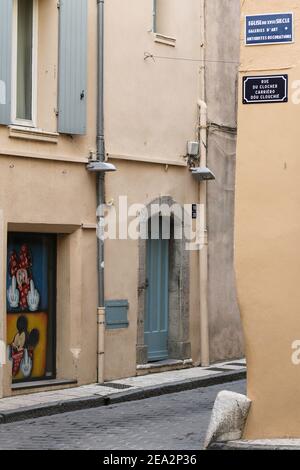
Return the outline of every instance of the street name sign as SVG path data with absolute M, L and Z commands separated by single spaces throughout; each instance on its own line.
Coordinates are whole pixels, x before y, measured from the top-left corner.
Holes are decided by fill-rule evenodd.
M 294 40 L 294 28 L 293 13 L 274 13 L 270 14 L 250 15 L 246 15 L 245 35 L 245 45 L 258 45 L 279 44 L 292 43 Z
M 286 103 L 288 100 L 288 75 L 268 75 L 264 76 L 243 76 L 243 103 L 246 104 L 273 103 Z
M 197 212 L 198 207 L 197 204 L 192 204 L 192 219 L 197 219 L 197 214 L 198 210 Z

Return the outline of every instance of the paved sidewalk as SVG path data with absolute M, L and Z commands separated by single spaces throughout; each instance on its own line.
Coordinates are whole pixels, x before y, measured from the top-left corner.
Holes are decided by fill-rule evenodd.
M 30 418 L 55 414 L 64 412 L 110 405 L 110 404 L 142 399 L 187 390 L 234 381 L 244 378 L 246 374 L 246 366 L 244 359 L 220 363 L 205 368 L 197 367 L 187 369 L 151 374 L 107 382 L 103 385 L 95 384 L 59 390 L 35 393 L 0 399 L 0 423 L 24 420 Z

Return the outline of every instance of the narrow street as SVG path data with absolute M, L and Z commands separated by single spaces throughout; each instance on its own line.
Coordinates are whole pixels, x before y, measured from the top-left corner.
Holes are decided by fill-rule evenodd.
M 43 449 L 122 450 L 196 450 L 202 447 L 212 408 L 217 393 L 222 390 L 230 390 L 240 393 L 245 393 L 245 381 L 219 385 L 138 401 L 94 409 L 86 410 L 2 425 L 0 427 L 0 449 L 20 450 L 25 449 L 39 450 Z

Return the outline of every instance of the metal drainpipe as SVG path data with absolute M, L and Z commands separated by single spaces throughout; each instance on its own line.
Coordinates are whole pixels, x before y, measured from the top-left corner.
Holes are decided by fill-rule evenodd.
M 208 366 L 210 362 L 209 355 L 209 333 L 208 310 L 208 301 L 207 297 L 208 293 L 208 247 L 207 224 L 207 182 L 203 181 L 199 183 L 199 197 L 201 208 L 203 211 L 203 221 L 204 227 L 203 240 L 201 240 L 202 246 L 199 252 L 199 274 L 200 284 L 199 288 L 200 296 L 200 330 L 201 352 L 201 366 Z M 206 167 L 207 163 L 207 105 L 203 100 L 198 100 L 199 116 L 201 160 L 201 167 Z
M 97 320 L 97 333 L 98 337 L 97 346 L 97 383 L 104 383 L 104 348 L 105 326 L 104 281 L 104 238 L 100 236 L 104 226 L 105 181 L 105 172 L 96 173 L 97 183 L 97 208 L 98 226 L 100 229 L 100 233 L 97 238 L 97 259 L 98 281 L 98 297 Z M 104 0 L 97 0 L 97 60 L 98 64 L 97 77 L 97 143 L 97 160 L 101 162 L 105 161 L 104 121 Z
M 152 31 L 153 33 L 157 33 L 157 0 L 151 0 L 153 1 L 152 10 L 153 10 L 152 13 L 153 18 L 152 23 Z
M 204 212 L 204 237 L 202 249 L 199 252 L 199 274 L 200 284 L 199 288 L 200 294 L 200 316 L 201 366 L 208 366 L 210 362 L 209 353 L 209 333 L 208 310 L 208 248 L 207 225 L 207 182 L 199 182 L 199 195 L 200 203 Z M 201 36 L 200 59 L 201 57 L 200 74 L 200 99 L 198 100 L 199 114 L 199 129 L 200 151 L 200 166 L 206 167 L 207 163 L 207 105 L 205 101 L 206 90 L 205 87 L 205 27 L 205 0 L 201 0 L 201 15 L 200 20 Z

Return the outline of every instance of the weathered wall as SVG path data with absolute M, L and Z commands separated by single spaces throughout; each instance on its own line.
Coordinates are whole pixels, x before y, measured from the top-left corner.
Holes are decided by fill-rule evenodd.
M 105 132 L 107 157 L 118 167 L 118 172 L 107 176 L 106 198 L 117 207 L 119 195 L 128 195 L 128 202 L 145 204 L 164 196 L 183 204 L 198 203 L 198 184 L 191 176 L 186 165 L 186 142 L 197 138 L 199 85 L 199 62 L 201 37 L 200 24 L 201 5 L 199 0 L 165 0 L 159 33 L 173 36 L 173 45 L 162 44 L 152 32 L 152 0 L 130 0 L 130 5 L 122 0 L 105 1 Z M 87 136 L 56 136 L 50 144 L 46 137 L 37 142 L 29 131 L 19 139 L 6 126 L 0 126 L 0 207 L 3 211 L 3 248 L 0 242 L 1 284 L 5 293 L 6 247 L 6 230 L 50 231 L 60 233 L 58 247 L 58 331 L 57 362 L 59 378 L 78 378 L 80 384 L 96 380 L 96 246 L 95 229 L 81 230 L 82 222 L 92 226 L 95 221 L 95 179 L 86 173 L 85 164 L 91 151 L 95 153 L 96 115 L 96 1 L 89 0 L 88 88 Z M 232 230 L 234 170 L 234 136 L 210 130 L 208 155 L 209 165 L 218 176 L 217 182 L 209 185 L 208 219 L 210 232 L 209 271 L 209 309 L 212 360 L 239 356 L 241 351 L 232 266 Z M 137 241 L 107 241 L 106 246 L 106 299 L 129 299 L 129 329 L 107 330 L 105 348 L 105 379 L 135 375 L 136 365 L 139 254 Z M 57 1 L 39 0 L 38 101 L 38 126 L 41 131 L 56 133 L 57 128 L 57 106 L 58 18 Z M 236 23 L 233 17 L 238 14 L 235 1 L 208 0 L 206 14 L 206 54 L 209 59 L 237 56 L 235 38 L 231 36 Z M 206 91 L 210 120 L 221 124 L 235 126 L 235 117 L 232 107 L 235 85 L 235 65 L 206 62 Z M 189 254 L 190 280 L 188 297 L 189 311 L 189 337 L 194 364 L 200 363 L 199 265 L 197 251 Z M 2 318 L 0 340 L 6 337 L 5 294 L 2 298 Z M 10 394 L 10 371 L 8 366 L 3 380 L 4 394 Z M 79 363 L 75 362 L 70 349 L 81 349 Z M 230 32 L 224 42 L 224 18 Z M 145 59 L 145 53 L 154 54 L 153 58 Z
M 106 244 L 106 273 L 105 282 L 107 299 L 129 299 L 129 327 L 122 330 L 107 330 L 105 346 L 105 371 L 107 379 L 112 379 L 117 377 L 135 375 L 136 371 L 136 356 L 138 308 L 139 264 L 139 242 L 134 240 L 108 240 Z M 146 205 L 163 195 L 168 195 L 181 204 L 189 203 L 197 193 L 197 184 L 191 180 L 187 171 L 183 173 L 182 169 L 171 165 L 167 170 L 165 166 L 145 163 L 124 162 L 115 160 L 114 162 L 118 167 L 118 173 L 107 177 L 107 200 L 114 200 L 115 207 L 118 212 L 118 194 L 128 194 L 128 205 L 140 201 Z M 190 339 L 192 350 L 192 357 L 195 362 L 199 361 L 200 347 L 199 338 L 200 334 L 198 288 L 198 252 L 192 252 L 190 256 L 191 269 L 189 274 L 190 306 L 189 314 L 190 326 Z M 174 312 L 170 311 L 170 316 Z
M 146 157 L 148 161 L 184 164 L 183 157 L 186 153 L 186 141 L 195 138 L 195 129 L 197 117 L 198 62 L 179 60 L 181 58 L 198 58 L 200 37 L 200 6 L 198 0 L 189 0 L 188 5 L 180 0 L 168 1 L 169 9 L 164 8 L 165 14 L 172 18 L 172 34 L 176 40 L 175 47 L 157 43 L 151 31 L 152 23 L 152 0 L 131 0 L 129 9 L 128 3 L 121 0 L 110 0 L 106 5 L 106 47 L 105 60 L 106 80 L 105 87 L 106 121 L 105 125 L 106 137 L 106 149 L 109 156 L 123 158 L 127 156 L 139 161 Z M 146 52 L 165 58 L 143 59 Z M 169 34 L 167 30 L 159 33 Z
M 197 139 L 198 114 L 197 103 L 200 86 L 199 62 L 201 41 L 200 21 L 201 13 L 201 2 L 197 0 L 184 2 L 180 0 L 164 1 L 160 13 L 165 16 L 158 19 L 158 33 L 172 36 L 175 40 L 174 47 L 157 42 L 157 37 L 151 32 L 152 20 L 152 1 L 131 0 L 131 9 L 123 0 L 112 0 L 106 3 L 106 9 L 105 98 L 106 115 L 105 132 L 107 157 L 118 167 L 118 173 L 107 177 L 107 201 L 111 200 L 118 208 L 118 196 L 127 194 L 129 203 L 147 204 L 160 197 L 167 196 L 182 204 L 199 202 L 198 183 L 194 181 L 185 165 L 186 141 Z M 209 139 L 209 164 L 217 175 L 217 183 L 209 183 L 209 227 L 210 232 L 209 271 L 209 303 L 211 354 L 212 360 L 241 356 L 242 352 L 239 313 L 237 308 L 233 267 L 233 223 L 235 148 L 235 135 L 210 131 Z M 107 241 L 106 246 L 106 297 L 112 299 L 129 298 L 129 329 L 106 332 L 106 372 L 108 379 L 133 374 L 136 369 L 136 356 L 139 255 L 137 241 Z M 208 0 L 206 4 L 207 58 L 239 60 L 239 1 Z M 228 126 L 236 126 L 235 100 L 236 92 L 237 64 L 206 63 L 206 93 L 210 120 Z M 200 328 L 198 251 L 190 255 L 190 292 L 189 296 L 190 337 L 193 363 L 200 364 Z M 224 18 L 228 33 L 224 41 Z M 144 53 L 153 54 L 153 58 L 144 59 Z
M 57 258 L 57 379 L 77 379 L 79 383 L 89 383 L 96 380 L 96 316 L 97 286 L 95 229 L 81 229 L 83 224 L 93 225 L 95 218 L 96 207 L 94 193 L 95 184 L 94 177 L 88 174 L 81 164 L 43 161 L 23 158 L 2 156 L 0 162 L 0 206 L 2 210 L 3 230 L 0 235 L 5 241 L 9 231 L 56 233 L 66 235 L 59 235 Z M 1 302 L 1 339 L 6 340 L 6 296 L 3 294 Z M 1 272 L 1 290 L 6 293 L 6 241 L 1 252 L 1 264 L 4 268 Z M 10 381 L 4 377 L 6 385 L 4 392 L 6 396 L 10 394 Z M 81 350 L 77 364 L 72 354 L 72 349 Z M 7 378 L 11 375 L 9 363 L 6 369 Z
M 210 358 L 213 362 L 221 359 L 242 357 L 243 351 L 243 341 L 238 307 L 236 297 L 235 275 L 233 267 L 233 235 L 234 213 L 235 170 L 236 156 L 236 136 L 234 130 L 219 129 L 218 126 L 236 128 L 237 117 L 236 113 L 237 85 L 237 76 L 239 57 L 239 36 L 240 4 L 239 0 L 207 0 L 205 4 L 206 15 L 205 68 L 206 92 L 206 100 L 208 107 L 208 119 L 211 124 L 208 131 L 208 166 L 216 174 L 216 181 L 208 185 L 209 284 L 208 298 L 209 318 Z
M 191 176 L 183 157 L 186 153 L 186 141 L 196 139 L 198 89 L 199 81 L 197 62 L 181 60 L 181 58 L 197 58 L 199 54 L 200 32 L 200 3 L 196 0 L 189 0 L 188 4 L 179 0 L 165 2 L 160 14 L 165 16 L 158 23 L 159 33 L 173 36 L 176 41 L 175 47 L 156 42 L 156 38 L 151 31 L 152 23 L 152 1 L 131 0 L 130 5 L 122 0 L 112 0 L 106 3 L 106 49 L 105 60 L 106 74 L 105 93 L 106 119 L 105 126 L 106 150 L 109 158 L 118 168 L 117 174 L 107 177 L 107 201 L 113 200 L 118 210 L 118 195 L 128 195 L 128 204 L 141 203 L 146 205 L 159 198 L 166 196 L 181 204 L 198 202 L 198 185 Z M 138 310 L 139 241 L 122 240 L 106 242 L 106 299 L 129 299 L 129 329 L 106 331 L 106 378 L 112 378 L 135 374 L 137 362 L 136 354 Z M 189 299 L 190 341 L 194 363 L 200 362 L 200 342 L 198 275 L 198 251 L 190 255 L 190 289 Z M 161 57 L 144 60 L 145 52 Z

